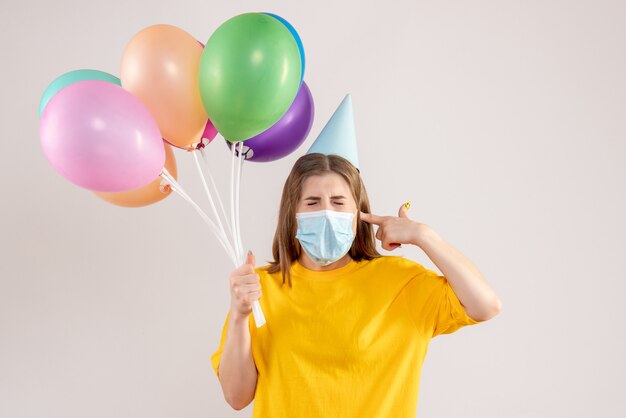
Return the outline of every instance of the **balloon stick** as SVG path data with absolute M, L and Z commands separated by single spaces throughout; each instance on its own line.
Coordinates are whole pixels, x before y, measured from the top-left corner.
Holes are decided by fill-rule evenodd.
M 232 149 L 230 177 L 230 207 L 231 229 L 231 237 L 232 237 L 236 252 L 237 260 L 241 262 L 241 255 L 237 244 L 236 235 L 236 228 L 234 210 L 234 172 L 235 150 L 235 146 L 233 143 Z
M 201 168 L 198 157 L 196 152 L 192 152 L 196 168 L 200 177 L 202 182 L 209 201 L 214 214 L 221 232 L 226 237 L 226 232 L 216 208 L 212 195 L 210 191 L 206 180 Z
M 243 246 L 241 233 L 240 226 L 240 191 L 243 161 L 245 158 L 243 155 L 243 142 L 239 142 L 238 168 L 237 172 L 238 172 L 236 187 L 236 192 L 235 197 L 236 201 L 235 208 L 236 230 L 237 244 L 241 252 L 242 259 L 244 256 L 243 251 Z M 243 263 L 246 260 L 242 260 Z
M 226 238 L 206 214 L 187 194 L 182 187 L 164 167 L 160 176 L 168 183 L 172 190 L 176 192 L 194 208 L 209 227 L 216 236 L 224 249 L 230 258 L 234 265 L 238 265 L 234 256 L 234 252 L 230 244 Z
M 203 160 L 205 164 L 205 170 L 208 176 L 219 205 L 222 217 L 223 217 L 226 228 L 230 230 L 230 226 L 222 200 L 211 172 L 209 161 L 204 148 L 200 148 L 199 150 Z
M 231 219 L 233 234 L 235 245 L 239 250 L 239 260 L 242 265 L 245 261 L 245 256 L 243 252 L 243 247 L 240 235 L 239 222 L 239 198 L 241 175 L 243 160 L 243 151 L 242 153 L 243 142 L 241 141 L 239 152 L 239 166 L 237 172 L 239 173 L 235 184 L 235 149 L 238 144 L 236 143 L 232 145 L 231 174 L 231 188 L 230 192 L 231 204 Z M 252 304 L 252 310 L 256 326 L 259 327 L 263 326 L 266 322 L 262 309 L 258 300 Z M 235 196 L 236 194 L 236 205 L 235 202 Z

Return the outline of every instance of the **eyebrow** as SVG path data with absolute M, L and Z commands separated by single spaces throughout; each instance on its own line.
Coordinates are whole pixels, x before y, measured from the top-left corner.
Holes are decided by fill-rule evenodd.
M 321 198 L 316 196 L 311 196 L 307 197 L 303 200 L 313 200 L 317 201 L 321 200 Z M 337 195 L 335 196 L 331 196 L 331 199 L 346 199 L 346 197 L 341 195 Z

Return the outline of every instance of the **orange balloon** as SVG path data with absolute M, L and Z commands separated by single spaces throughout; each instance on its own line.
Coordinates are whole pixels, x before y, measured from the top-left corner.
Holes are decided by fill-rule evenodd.
M 198 77 L 200 61 L 203 49 L 197 40 L 182 29 L 169 25 L 160 24 L 147 27 L 136 34 L 127 45 L 122 57 L 120 78 L 122 87 L 129 91 L 143 102 L 153 115 L 161 131 L 162 137 L 175 146 L 185 148 L 200 141 L 208 117 L 204 108 L 200 94 Z
M 146 206 L 157 202 L 165 198 L 171 193 L 171 189 L 168 185 L 161 187 L 162 178 L 158 177 L 147 185 L 133 190 L 122 192 L 93 192 L 99 197 L 108 202 L 119 206 L 128 207 L 137 207 Z M 166 156 L 165 167 L 172 176 L 177 180 L 177 165 L 172 147 L 164 142 L 165 152 Z

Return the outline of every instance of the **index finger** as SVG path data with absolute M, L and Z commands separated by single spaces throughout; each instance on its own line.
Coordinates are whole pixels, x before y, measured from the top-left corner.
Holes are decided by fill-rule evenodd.
M 239 276 L 237 278 L 237 282 L 240 284 L 247 285 L 260 283 L 260 278 L 259 274 L 255 273 Z
M 363 213 L 365 212 L 361 212 L 360 219 L 371 224 L 374 224 L 379 225 L 386 219 L 384 218 L 386 217 L 373 214 Z

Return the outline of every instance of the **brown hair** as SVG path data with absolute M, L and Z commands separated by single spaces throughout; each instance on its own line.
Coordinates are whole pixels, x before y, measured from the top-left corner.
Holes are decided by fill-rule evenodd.
M 300 157 L 295 163 L 285 182 L 281 199 L 278 222 L 272 245 L 273 260 L 267 270 L 270 273 L 282 272 L 283 286 L 287 278 L 290 287 L 291 285 L 290 267 L 300 256 L 302 249 L 296 237 L 297 224 L 295 214 L 297 205 L 301 196 L 303 183 L 310 176 L 332 173 L 339 174 L 348 184 L 350 188 L 358 209 L 366 213 L 370 213 L 370 207 L 367 193 L 357 168 L 346 159 L 336 155 L 327 155 L 319 153 L 312 153 Z M 357 229 L 356 236 L 348 253 L 354 261 L 369 260 L 382 256 L 376 249 L 373 227 L 369 223 L 360 221 L 360 213 L 357 213 Z

